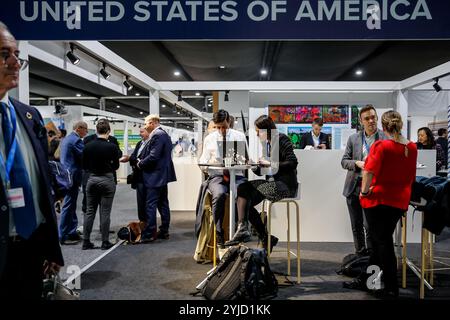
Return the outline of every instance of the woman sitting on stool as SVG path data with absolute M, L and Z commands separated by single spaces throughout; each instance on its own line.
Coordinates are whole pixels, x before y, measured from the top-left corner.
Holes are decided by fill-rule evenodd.
M 266 175 L 266 179 L 255 180 L 246 182 L 239 185 L 237 192 L 238 228 L 233 238 L 224 245 L 228 246 L 250 241 L 251 237 L 246 220 L 246 216 L 248 211 L 248 219 L 255 228 L 262 243 L 263 247 L 267 248 L 268 238 L 268 233 L 259 213 L 254 207 L 265 199 L 275 202 L 279 201 L 284 198 L 294 197 L 296 193 L 298 185 L 297 178 L 297 166 L 298 162 L 293 150 L 293 146 L 289 138 L 284 134 L 278 134 L 275 124 L 271 118 L 266 115 L 264 115 L 255 120 L 255 125 L 256 131 L 266 153 L 267 159 L 271 159 L 271 151 L 278 152 L 278 160 L 273 155 L 274 161 L 263 160 L 259 160 L 259 165 L 257 169 L 253 170 L 256 175 Z M 271 236 L 271 249 L 278 242 L 278 238 Z M 273 135 L 277 132 L 277 136 Z

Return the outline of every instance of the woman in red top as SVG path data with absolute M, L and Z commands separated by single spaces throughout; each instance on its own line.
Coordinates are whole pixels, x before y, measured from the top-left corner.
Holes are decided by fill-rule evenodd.
M 394 297 L 398 296 L 397 265 L 393 242 L 393 233 L 400 218 L 408 208 L 412 185 L 416 174 L 417 152 L 416 144 L 405 139 L 401 134 L 403 124 L 400 113 L 394 111 L 388 111 L 382 115 L 382 129 L 389 139 L 377 141 L 372 146 L 364 167 L 360 199 L 361 205 L 364 209 L 371 235 L 373 249 L 368 265 L 378 265 L 383 271 L 385 289 L 379 293 L 384 296 Z

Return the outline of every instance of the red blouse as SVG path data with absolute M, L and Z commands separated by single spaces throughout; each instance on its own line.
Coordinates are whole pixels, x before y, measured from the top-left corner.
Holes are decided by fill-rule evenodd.
M 371 148 L 364 167 L 366 171 L 371 172 L 373 176 L 371 187 L 373 187 L 372 191 L 367 197 L 361 197 L 360 203 L 363 208 L 369 208 L 381 205 L 385 205 L 401 209 L 407 210 L 410 199 L 412 185 L 416 175 L 417 153 L 417 147 L 415 143 L 409 142 L 406 146 L 391 140 L 379 140 L 374 143 Z M 405 155 L 406 151 L 406 147 L 408 156 Z

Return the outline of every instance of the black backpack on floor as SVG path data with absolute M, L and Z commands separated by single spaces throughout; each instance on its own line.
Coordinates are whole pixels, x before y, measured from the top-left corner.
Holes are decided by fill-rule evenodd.
M 201 290 L 202 295 L 211 300 L 262 300 L 276 297 L 278 290 L 278 283 L 268 263 L 267 254 L 265 249 L 253 249 L 243 246 L 232 246 L 224 255 L 214 271 L 208 277 L 206 283 Z
M 358 277 L 362 273 L 366 273 L 369 264 L 369 260 L 370 256 L 369 255 L 365 255 L 349 254 L 343 258 L 342 264 L 340 269 L 335 272 L 340 275 L 344 275 L 350 277 Z

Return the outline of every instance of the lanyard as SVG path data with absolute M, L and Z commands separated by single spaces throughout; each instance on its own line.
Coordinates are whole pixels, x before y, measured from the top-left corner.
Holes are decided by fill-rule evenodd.
M 266 149 L 267 157 L 270 158 L 271 154 L 271 147 L 269 143 L 267 141 L 266 145 Z
M 369 154 L 371 146 L 369 146 L 365 138 L 365 134 L 363 131 L 362 138 L 363 143 L 365 146 L 368 154 Z M 378 132 L 376 132 L 375 135 L 375 141 L 377 140 L 377 136 Z
M 11 147 L 7 156 L 6 164 L 1 153 L 0 151 L 0 162 L 1 166 L 5 168 L 5 173 L 6 183 L 7 189 L 9 189 L 10 183 L 10 173 L 13 166 L 16 151 L 17 147 L 16 131 L 17 127 L 16 116 L 14 107 L 11 105 L 10 101 L 8 101 L 8 105 L 10 112 L 11 122 L 13 127 L 12 136 L 12 140 Z M 5 142 L 5 146 L 6 148 L 6 144 Z M 5 148 L 5 152 L 6 154 L 6 150 Z

